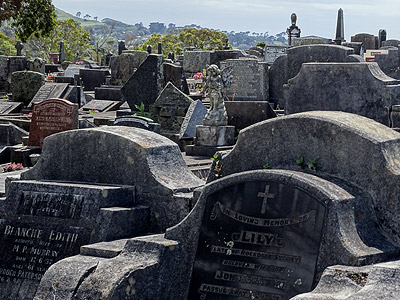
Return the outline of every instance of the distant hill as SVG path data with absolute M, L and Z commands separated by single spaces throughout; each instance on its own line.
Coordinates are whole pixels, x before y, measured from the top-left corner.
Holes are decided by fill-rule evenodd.
M 79 23 L 80 23 L 83 28 L 90 27 L 98 25 L 102 25 L 102 23 L 98 21 L 94 20 L 86 19 L 75 16 L 71 14 L 60 9 L 56 8 L 56 12 L 57 18 L 58 20 L 63 21 L 71 18 L 75 21 Z

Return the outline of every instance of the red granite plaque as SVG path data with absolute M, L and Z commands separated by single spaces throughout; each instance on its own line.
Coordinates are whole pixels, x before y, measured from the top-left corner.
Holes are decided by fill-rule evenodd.
M 78 128 L 78 105 L 66 100 L 60 99 L 49 99 L 34 105 L 30 127 L 30 132 L 28 144 L 30 146 L 42 146 L 44 138 L 52 134 L 64 131 Z

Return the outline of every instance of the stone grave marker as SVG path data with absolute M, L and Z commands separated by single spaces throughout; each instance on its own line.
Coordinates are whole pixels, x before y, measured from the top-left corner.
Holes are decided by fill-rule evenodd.
M 226 95 L 230 100 L 247 101 L 258 101 L 268 100 L 269 96 L 268 67 L 267 63 L 258 61 L 257 59 L 245 58 L 247 59 L 229 59 L 221 62 L 221 69 L 228 68 L 232 68 L 232 74 L 233 78 L 232 83 L 226 90 Z
M 102 100 L 98 100 L 94 99 L 84 105 L 81 109 L 81 110 L 86 111 L 93 110 L 97 110 L 100 112 L 104 112 L 106 111 L 118 109 L 118 107 L 121 103 L 121 101 Z
M 45 83 L 45 77 L 42 73 L 31 71 L 18 71 L 12 73 L 11 86 L 13 97 L 13 101 L 18 102 L 22 102 L 26 105 L 28 105 L 40 89 Z
M 130 115 L 132 116 L 125 116 L 117 117 L 113 123 L 112 126 L 126 126 L 139 128 L 149 130 L 158 133 L 160 133 L 160 124 L 156 123 L 151 119 L 145 117 L 139 116 L 134 116 Z
M 202 125 L 202 123 L 207 112 L 207 110 L 201 100 L 196 100 L 191 103 L 188 109 L 182 124 L 179 137 L 180 139 L 187 138 L 194 138 L 196 135 L 196 126 L 198 125 Z
M 265 62 L 269 64 L 270 65 L 272 65 L 278 57 L 286 54 L 286 51 L 287 47 L 283 46 L 273 46 L 267 45 L 265 48 Z
M 5 114 L 16 113 L 20 111 L 23 105 L 23 103 L 19 102 L 10 102 L 0 101 L 0 114 Z
M 62 99 L 65 94 L 66 94 L 69 84 L 67 83 L 45 83 L 39 90 L 33 98 L 29 106 L 30 107 L 35 103 L 39 103 L 47 99 L 54 98 L 58 98 Z
M 297 294 L 312 290 L 324 222 L 326 207 L 321 200 L 297 187 L 281 182 L 262 180 L 260 175 L 256 180 L 239 182 L 222 188 L 207 196 L 200 232 L 188 299 L 223 299 L 223 296 L 235 296 L 244 298 L 286 300 Z
M 163 131 L 171 133 L 179 133 L 181 127 L 187 111 L 193 100 L 176 87 L 169 81 L 151 107 L 150 111 L 153 115 L 157 117 L 158 121 L 160 124 Z
M 162 89 L 163 81 L 163 59 L 162 55 L 154 54 L 150 54 L 146 59 L 138 68 L 124 85 L 121 90 L 125 101 L 127 101 L 131 109 L 134 110 L 136 105 L 140 105 L 144 103 L 146 111 L 148 111 L 150 105 L 154 103 Z
M 52 134 L 64 131 L 78 128 L 78 105 L 62 99 L 49 99 L 42 102 L 35 104 L 33 108 L 28 145 L 31 146 L 42 146 L 44 138 Z

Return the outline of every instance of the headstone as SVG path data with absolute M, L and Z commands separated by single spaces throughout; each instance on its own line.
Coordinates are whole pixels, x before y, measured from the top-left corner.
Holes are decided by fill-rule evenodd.
M 268 67 L 267 63 L 263 62 L 259 62 L 259 60 L 247 58 L 249 59 L 229 59 L 221 62 L 221 69 L 228 68 L 232 68 L 232 72 L 231 75 L 233 76 L 232 83 L 226 90 L 226 95 L 230 100 L 239 101 L 257 101 L 268 100 L 269 96 Z
M 50 136 L 45 141 L 41 157 L 36 165 L 21 177 L 25 180 L 34 180 L 71 181 L 85 183 L 93 183 L 109 185 L 135 185 L 137 203 L 151 207 L 150 225 L 149 232 L 159 232 L 183 219 L 192 208 L 191 203 L 193 189 L 201 186 L 204 182 L 192 174 L 187 167 L 177 144 L 158 134 L 147 130 L 123 126 L 106 126 L 91 129 L 71 130 Z M 63 148 L 66 151 L 58 151 Z
M 0 114 L 4 114 L 17 113 L 21 111 L 23 104 L 24 103 L 18 102 L 9 102 L 1 101 L 0 104 Z
M 146 51 L 147 49 L 148 54 L 151 54 L 152 52 L 152 46 L 151 45 L 147 45 Z
M 385 29 L 380 29 L 378 35 L 378 44 L 379 48 L 382 47 L 383 47 L 383 42 L 386 41 L 387 35 L 387 33 Z
M 30 180 L 26 181 L 15 181 L 10 184 L 6 200 L 1 204 L 0 245 L 0 299 L 5 300 L 11 299 L 18 300 L 33 299 L 42 276 L 51 265 L 62 259 L 79 253 L 80 247 L 89 243 L 121 238 L 128 234 L 136 234 L 145 230 L 146 220 L 146 211 L 142 209 L 141 214 L 137 213 L 140 209 L 135 203 L 133 186 L 114 186 L 71 183 L 45 183 Z M 119 223 L 118 218 L 125 220 Z
M 85 111 L 94 110 L 92 111 L 96 110 L 99 112 L 105 112 L 111 110 L 117 110 L 121 103 L 121 101 L 100 100 L 98 100 L 94 99 L 90 101 L 83 106 L 82 106 L 81 110 Z
M 66 53 L 65 55 L 65 50 L 64 41 L 60 41 L 60 50 L 59 59 L 59 63 L 63 63 L 65 61 Z
M 399 104 L 400 94 L 400 90 L 399 81 L 385 75 L 376 63 L 370 63 L 361 62 L 357 63 L 309 63 L 303 64 L 301 71 L 295 78 L 291 79 L 285 87 L 284 93 L 285 103 L 285 114 L 291 114 L 299 112 L 319 110 L 332 111 L 343 111 L 358 114 L 372 119 L 385 125 L 389 126 L 390 122 L 388 107 Z M 356 82 L 357 89 L 353 89 Z M 335 82 L 334 86 L 329 83 Z M 340 89 L 336 88 L 338 86 L 342 87 Z
M 29 106 L 31 106 L 35 103 L 39 103 L 47 99 L 54 98 L 63 98 L 67 91 L 69 84 L 67 83 L 45 83 L 38 91 L 33 98 Z
M 168 55 L 168 59 L 173 60 L 171 61 L 175 61 L 175 56 L 174 52 L 170 52 Z
M 276 117 L 277 116 L 273 109 L 272 110 L 271 104 L 265 101 L 226 101 L 225 104 L 228 117 L 228 125 L 235 126 L 236 132 L 237 132 L 247 127 L 259 122 Z
M 45 61 L 43 59 L 39 58 L 35 58 L 31 64 L 30 69 L 31 71 L 38 72 L 44 74 L 45 72 Z
M 43 146 L 43 141 L 46 137 L 55 133 L 78 128 L 78 105 L 72 103 L 68 101 L 60 99 L 50 99 L 34 104 L 33 108 L 28 145 L 31 146 Z
M 11 86 L 13 96 L 13 102 L 23 102 L 25 106 L 30 103 L 37 93 L 45 83 L 45 78 L 44 74 L 36 72 L 30 71 L 20 71 L 12 73 Z
M 117 86 L 111 85 L 113 86 L 107 85 L 103 85 L 100 87 L 96 87 L 95 90 L 95 98 L 98 99 L 106 100 L 121 101 L 123 97 L 121 90 L 122 86 Z
M 269 70 L 269 100 L 277 104 L 282 108 L 284 107 L 283 94 L 283 85 L 287 83 L 289 79 L 294 78 L 299 72 L 303 64 L 309 62 L 357 62 L 361 58 L 357 56 L 353 56 L 354 50 L 350 48 L 336 45 L 308 45 L 306 46 L 291 47 L 287 49 L 287 54 L 279 57 L 274 63 Z
M 168 82 L 170 82 L 184 93 L 188 95 L 189 95 L 189 91 L 185 76 L 182 67 L 171 63 L 164 63 L 163 65 L 163 69 L 164 87 L 166 86 Z
M 144 103 L 146 111 L 148 111 L 150 105 L 154 103 L 162 89 L 163 79 L 163 67 L 162 69 L 163 59 L 162 55 L 153 54 L 148 56 L 146 60 L 142 63 L 133 75 L 129 79 L 121 89 L 125 101 L 127 101 L 131 109 L 135 109 L 135 105 L 140 105 Z
M 145 51 L 123 51 L 125 52 L 118 56 L 112 56 L 110 61 L 111 77 L 111 84 L 116 85 L 121 85 L 125 84 L 140 65 L 145 61 L 149 54 Z
M 67 77 L 72 77 L 72 79 L 75 75 L 79 75 L 81 69 L 85 69 L 85 66 L 80 64 L 69 64 L 67 68 L 64 73 L 64 76 Z
M 395 47 L 382 47 L 381 50 L 385 49 L 387 52 L 387 54 L 376 54 L 374 57 L 374 61 L 378 64 L 380 68 L 384 73 L 390 77 L 397 79 L 400 79 L 400 61 L 399 48 Z
M 229 296 L 233 296 L 245 298 L 287 300 L 293 296 L 311 290 L 314 284 L 318 259 L 327 209 L 323 199 L 305 192 L 299 184 L 276 182 L 255 172 L 250 180 L 250 173 L 237 180 L 225 180 L 215 192 L 205 194 L 199 201 L 205 201 L 204 213 L 199 234 L 188 299 L 218 299 Z M 310 185 L 317 184 L 318 180 L 313 183 L 311 178 Z
M 183 68 L 185 72 L 192 73 L 202 72 L 203 70 L 207 68 L 208 67 L 206 66 L 211 64 L 211 53 L 213 52 L 207 51 L 185 51 L 184 54 Z
M 378 49 L 378 37 L 370 34 L 364 33 L 360 33 L 362 34 L 356 34 L 356 35 L 351 37 L 351 42 L 362 42 L 364 45 L 364 49 L 367 50 L 373 50 Z
M 81 85 L 83 85 L 84 90 L 87 91 L 94 91 L 96 87 L 100 87 L 100 86 L 105 84 L 106 82 L 106 77 L 110 75 L 110 71 L 103 69 L 81 69 L 79 70 L 79 74 L 81 81 Z
M 125 126 L 139 128 L 148 130 L 152 131 L 156 133 L 160 133 L 160 124 L 156 123 L 151 119 L 145 117 L 137 116 L 129 115 L 131 116 L 125 116 L 117 117 L 115 120 L 112 125 L 115 126 Z
M 156 100 L 152 105 L 151 111 L 154 116 L 156 116 L 161 126 L 161 130 L 163 130 L 172 133 L 179 133 L 181 127 L 187 111 L 193 100 L 188 96 L 178 89 L 169 81 Z
M 158 44 L 158 54 L 162 54 L 162 44 L 160 41 Z
M 272 65 L 278 57 L 279 57 L 286 54 L 286 51 L 287 47 L 283 46 L 271 46 L 267 45 L 265 48 L 265 62 L 269 64 L 270 65 Z
M 125 43 L 125 40 L 119 40 L 118 43 L 118 55 L 120 55 L 124 52 L 123 51 L 127 50 Z
M 188 109 L 182 124 L 179 137 L 180 139 L 193 138 L 196 136 L 196 126 L 198 125 L 202 125 L 202 122 L 207 112 L 207 110 L 201 100 L 196 100 L 191 103 Z
M 341 45 L 341 43 L 345 41 L 344 34 L 344 21 L 343 10 L 340 8 L 338 11 L 337 23 L 336 32 L 335 41 L 337 45 Z
M 22 50 L 24 47 L 23 43 L 21 41 L 17 41 L 17 44 L 16 42 L 15 47 L 17 51 L 17 56 L 22 56 Z
M 383 45 L 381 46 L 386 47 L 390 46 L 395 47 L 399 47 L 400 45 L 400 40 L 390 39 L 392 40 L 389 40 L 383 41 Z

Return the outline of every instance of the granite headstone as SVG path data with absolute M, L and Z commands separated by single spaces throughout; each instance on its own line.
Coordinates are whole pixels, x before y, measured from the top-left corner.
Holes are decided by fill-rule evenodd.
M 49 99 L 34 105 L 32 115 L 28 145 L 33 146 L 42 146 L 44 138 L 52 134 L 64 131 L 78 128 L 78 105 L 62 99 Z

